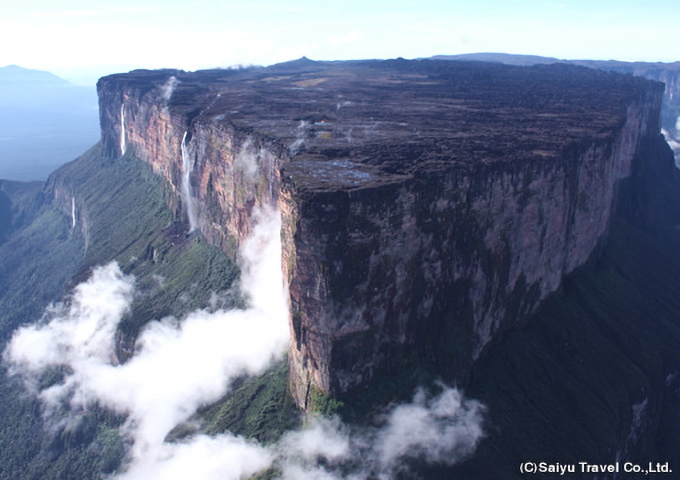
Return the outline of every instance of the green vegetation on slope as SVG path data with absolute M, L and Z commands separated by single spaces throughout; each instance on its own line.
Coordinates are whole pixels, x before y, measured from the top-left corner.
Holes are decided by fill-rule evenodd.
M 208 434 L 215 434 L 222 433 L 227 431 L 266 443 L 277 440 L 287 430 L 300 426 L 300 413 L 291 396 L 288 389 L 288 364 L 287 359 L 283 359 L 258 376 L 246 378 L 234 385 L 233 390 L 218 403 L 202 412 L 202 416 L 206 423 L 203 430 Z
M 58 299 L 64 291 L 64 286 L 74 274 L 78 264 L 83 260 L 84 248 L 82 238 L 71 231 L 69 219 L 48 203 L 44 202 L 41 183 L 22 184 L 14 182 L 0 181 L 0 195 L 5 195 L 9 205 L 5 231 L 7 235 L 4 242 L 0 241 L 0 326 L 0 345 L 4 345 L 9 335 L 17 326 L 37 320 L 48 303 Z
M 148 321 L 170 315 L 180 316 L 193 309 L 207 307 L 214 296 L 213 306 L 221 308 L 241 301 L 233 295 L 218 295 L 230 291 L 239 271 L 220 250 L 209 245 L 198 235 L 187 236 L 166 205 L 166 186 L 141 162 L 129 155 L 115 162 L 102 158 L 96 146 L 78 159 L 63 167 L 52 176 L 43 190 L 41 184 L 0 183 L 0 192 L 10 205 L 9 222 L 4 221 L 6 238 L 0 245 L 0 313 L 0 341 L 3 348 L 12 331 L 19 326 L 37 321 L 49 303 L 58 300 L 74 286 L 89 277 L 91 268 L 116 260 L 126 273 L 135 275 L 137 292 L 131 312 L 120 325 L 122 346 L 131 346 L 140 328 Z M 115 470 L 119 465 L 125 450 L 117 429 L 123 419 L 98 408 L 81 414 L 67 425 L 55 426 L 42 422 L 40 402 L 28 393 L 18 379 L 7 376 L 6 368 L 2 367 L 0 385 L 0 478 L 25 479 L 90 479 Z M 53 192 L 66 192 L 70 206 L 70 197 L 75 197 L 77 206 L 76 227 L 72 228 L 71 212 L 47 201 Z
M 238 269 L 220 250 L 207 244 L 200 235 L 187 235 L 167 206 L 167 193 L 159 177 L 151 172 L 146 165 L 129 155 L 112 163 L 100 158 L 97 146 L 82 157 L 60 169 L 50 180 L 50 184 L 63 184 L 66 190 L 73 192 L 80 212 L 77 221 L 85 223 L 87 249 L 83 261 L 72 283 L 79 283 L 87 278 L 92 267 L 116 260 L 125 273 L 135 275 L 140 294 L 133 305 L 133 313 L 122 322 L 121 330 L 130 340 L 135 338 L 141 326 L 153 318 L 158 319 L 168 315 L 178 315 L 199 308 L 206 307 L 212 294 L 227 291 L 238 276 Z

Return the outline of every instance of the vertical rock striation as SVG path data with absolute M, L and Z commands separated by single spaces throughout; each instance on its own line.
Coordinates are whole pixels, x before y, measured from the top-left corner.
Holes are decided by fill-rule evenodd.
M 283 266 L 290 285 L 292 339 L 289 354 L 292 393 L 303 409 L 314 390 L 338 395 L 369 383 L 377 372 L 401 368 L 406 361 L 428 362 L 448 378 L 461 378 L 498 333 L 518 325 L 573 271 L 588 260 L 606 236 L 616 199 L 618 181 L 631 175 L 635 162 L 644 161 L 642 146 L 659 141 L 659 116 L 664 86 L 636 78 L 562 65 L 525 68 L 457 62 L 399 60 L 382 62 L 291 62 L 264 69 L 188 73 L 175 71 L 140 71 L 103 78 L 99 85 L 103 149 L 114 162 L 122 153 L 136 155 L 168 182 L 168 202 L 186 222 L 187 207 L 182 200 L 182 141 L 184 132 L 192 169 L 188 179 L 199 232 L 232 256 L 249 230 L 250 211 L 257 204 L 276 204 L 282 211 Z M 126 152 L 120 151 L 123 125 Z

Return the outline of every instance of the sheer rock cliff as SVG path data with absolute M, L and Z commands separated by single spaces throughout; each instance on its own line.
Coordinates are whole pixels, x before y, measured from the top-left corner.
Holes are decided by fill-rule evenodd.
M 234 258 L 239 244 L 251 229 L 251 213 L 257 206 L 276 206 L 282 210 L 283 265 L 289 284 L 291 316 L 290 378 L 293 397 L 305 409 L 313 392 L 340 395 L 367 384 L 379 372 L 388 372 L 413 362 L 427 362 L 447 379 L 464 379 L 473 363 L 500 332 L 520 325 L 569 274 L 589 260 L 606 239 L 620 183 L 645 162 L 644 148 L 662 143 L 659 120 L 664 87 L 661 83 L 569 65 L 519 67 L 469 62 L 417 61 L 314 62 L 304 59 L 261 69 L 214 70 L 191 73 L 173 70 L 139 71 L 105 77 L 98 84 L 103 151 L 113 163 L 124 154 L 139 157 L 167 182 L 166 200 L 186 228 L 190 203 L 196 212 L 196 230 Z M 56 183 L 51 190 L 61 208 L 78 211 L 77 194 Z

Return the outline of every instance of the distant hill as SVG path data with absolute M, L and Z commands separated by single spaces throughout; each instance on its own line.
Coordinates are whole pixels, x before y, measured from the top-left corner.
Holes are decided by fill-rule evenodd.
M 559 59 L 551 57 L 545 57 L 533 55 L 521 55 L 498 53 L 479 53 L 452 55 L 438 55 L 429 58 L 436 60 L 456 60 L 479 61 L 499 63 L 514 65 L 523 65 L 546 64 L 559 62 Z
M 15 65 L 10 65 L 5 67 L 0 67 L 0 86 L 3 87 L 10 85 L 14 86 L 19 85 L 28 87 L 29 86 L 34 87 L 38 85 L 49 87 L 59 87 L 70 86 L 69 82 L 49 72 L 37 70 L 28 69 Z
M 539 64 L 566 63 L 592 67 L 592 68 L 628 71 L 641 68 L 647 68 L 653 66 L 659 67 L 673 71 L 680 71 L 680 62 L 665 63 L 663 62 L 631 62 L 615 60 L 571 60 L 533 55 L 513 54 L 490 52 L 475 53 L 451 55 L 437 55 L 428 58 L 434 60 L 448 60 L 479 61 L 512 65 L 527 66 Z
M 19 180 L 45 180 L 48 174 L 61 165 L 75 158 L 99 140 L 98 99 L 94 88 L 75 86 L 57 76 L 45 71 L 27 69 L 14 65 L 0 68 L 0 179 Z

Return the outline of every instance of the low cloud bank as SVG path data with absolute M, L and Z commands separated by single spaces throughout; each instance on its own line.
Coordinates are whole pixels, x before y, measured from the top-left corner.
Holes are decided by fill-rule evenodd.
M 373 478 L 384 480 L 393 479 L 397 474 L 409 472 L 412 459 L 429 464 L 453 465 L 470 456 L 483 437 L 484 406 L 477 401 L 464 399 L 457 389 L 440 385 L 438 394 L 429 394 L 421 389 L 415 395 L 412 402 L 395 406 L 374 426 L 350 427 L 341 423 L 337 418 L 314 418 L 306 430 L 286 433 L 278 445 L 279 461 L 282 466 L 283 478 L 293 480 L 338 479 L 365 480 Z
M 95 269 L 90 279 L 76 287 L 67 304 L 50 307 L 38 324 L 17 329 L 3 355 L 11 373 L 22 377 L 27 387 L 43 401 L 47 424 L 70 422 L 73 412 L 82 412 L 95 403 L 127 416 L 121 432 L 131 444 L 126 461 L 117 478 L 124 480 L 171 479 L 242 479 L 271 467 L 279 471 L 285 480 L 391 478 L 408 468 L 409 460 L 451 464 L 471 454 L 482 437 L 484 407 L 477 402 L 463 399 L 457 390 L 443 386 L 435 396 L 419 390 L 412 402 L 394 407 L 374 426 L 357 428 L 342 424 L 337 418 L 311 418 L 305 430 L 287 432 L 276 445 L 264 446 L 229 433 L 216 436 L 197 435 L 173 444 L 164 440 L 172 429 L 191 418 L 200 407 L 211 404 L 228 392 L 234 379 L 243 374 L 258 374 L 285 351 L 289 338 L 287 293 L 281 271 L 280 214 L 274 211 L 256 211 L 252 235 L 243 243 L 240 253 L 242 272 L 240 288 L 249 304 L 244 310 L 194 311 L 181 320 L 171 317 L 149 323 L 138 337 L 133 357 L 127 362 L 119 365 L 115 352 L 115 336 L 118 324 L 129 312 L 135 292 L 135 279 L 122 273 L 116 262 Z M 53 367 L 65 372 L 61 382 L 40 390 L 40 378 Z

